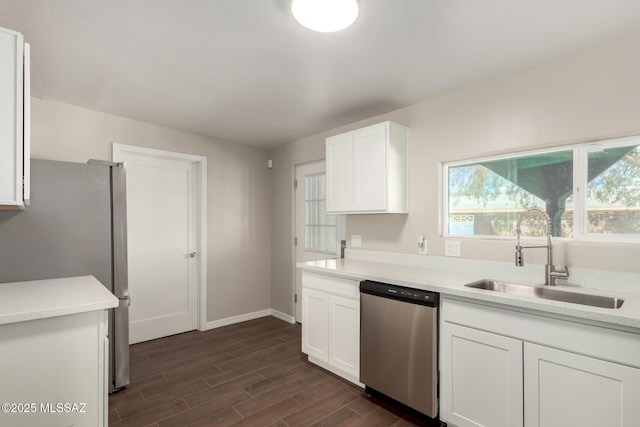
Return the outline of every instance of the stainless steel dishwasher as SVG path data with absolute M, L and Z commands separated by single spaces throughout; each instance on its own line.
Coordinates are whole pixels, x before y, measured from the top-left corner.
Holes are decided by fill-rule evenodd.
M 438 414 L 437 347 L 437 338 L 439 294 L 437 293 L 370 281 L 364 281 L 360 283 L 361 303 L 360 366 L 360 381 L 365 384 L 367 391 L 380 393 L 432 418 L 436 418 Z

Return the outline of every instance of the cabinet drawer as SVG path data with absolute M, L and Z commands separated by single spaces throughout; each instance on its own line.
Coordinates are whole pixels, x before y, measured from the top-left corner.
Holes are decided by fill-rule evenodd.
M 326 275 L 303 272 L 302 281 L 302 286 L 305 288 L 309 288 L 348 298 L 359 300 L 359 281 Z
M 443 297 L 441 311 L 441 321 L 469 327 L 519 339 L 529 342 L 565 350 L 635 367 L 640 367 L 640 335 L 607 328 L 579 323 L 489 306 L 461 301 Z

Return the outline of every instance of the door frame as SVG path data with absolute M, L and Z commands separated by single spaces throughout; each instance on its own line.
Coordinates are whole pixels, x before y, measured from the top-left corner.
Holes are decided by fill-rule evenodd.
M 195 179 L 197 199 L 196 201 L 197 211 L 196 232 L 197 236 L 196 249 L 198 254 L 197 259 L 196 278 L 198 319 L 197 329 L 202 331 L 207 329 L 207 233 L 207 157 L 203 156 L 122 144 L 112 142 L 112 161 L 116 162 L 121 161 L 124 154 L 130 154 L 152 158 L 181 161 L 194 164 L 196 169 Z
M 291 170 L 291 201 L 292 199 L 291 212 L 292 217 L 291 226 L 291 235 L 290 244 L 292 249 L 291 254 L 291 273 L 292 283 L 291 287 L 292 291 L 291 306 L 291 310 L 294 323 L 297 322 L 296 315 L 296 302 L 295 298 L 296 292 L 296 260 L 296 247 L 293 239 L 296 237 L 296 206 L 297 202 L 296 197 L 296 190 L 293 184 L 297 175 L 297 168 L 322 162 L 326 162 L 325 158 L 293 164 Z M 340 214 L 337 220 L 337 236 L 338 240 L 346 240 L 346 215 Z M 336 258 L 340 258 L 340 246 L 338 245 L 336 254 Z M 302 303 L 301 299 L 302 295 L 298 295 L 298 303 Z

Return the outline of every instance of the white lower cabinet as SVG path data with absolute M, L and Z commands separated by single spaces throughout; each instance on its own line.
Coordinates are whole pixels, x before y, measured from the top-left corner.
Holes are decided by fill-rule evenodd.
M 561 427 L 572 426 L 589 427 L 614 426 L 640 426 L 640 370 L 622 365 L 530 343 L 525 343 L 524 362 L 525 392 L 525 426 Z
M 442 352 L 441 357 L 442 374 L 441 393 L 441 417 L 449 422 L 459 426 L 519 427 L 523 425 L 522 341 L 445 322 L 441 331 Z
M 303 287 L 302 291 L 303 305 L 302 311 L 303 315 L 302 330 L 302 351 L 308 355 L 328 363 L 329 347 L 329 325 L 328 294 L 312 289 L 306 289 Z
M 360 323 L 359 282 L 345 279 L 304 272 L 302 284 L 302 351 L 308 355 L 310 361 L 354 383 L 359 384 L 359 347 Z
M 628 332 L 577 323 L 466 302 L 443 298 L 441 310 L 441 339 L 440 344 L 441 396 L 440 418 L 450 425 L 460 427 L 565 427 L 569 426 L 592 427 L 610 426 L 623 427 L 636 427 L 640 425 L 640 335 Z
M 108 421 L 108 370 L 107 312 L 102 310 L 59 316 L 0 325 L 0 376 L 3 385 L 0 389 L 0 402 L 6 405 L 0 413 L 0 426 L 106 426 Z
M 358 378 L 359 376 L 359 334 L 360 312 L 359 301 L 329 294 L 329 364 L 338 368 Z

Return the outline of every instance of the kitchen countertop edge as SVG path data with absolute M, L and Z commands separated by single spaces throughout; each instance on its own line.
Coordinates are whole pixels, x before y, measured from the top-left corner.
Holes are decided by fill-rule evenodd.
M 119 300 L 112 294 L 93 276 L 81 276 L 77 277 L 18 282 L 0 283 L 0 325 L 81 313 L 118 307 Z
M 640 294 L 625 293 L 564 286 L 557 286 L 557 288 L 569 292 L 579 291 L 583 293 L 613 296 L 626 299 L 623 305 L 620 309 L 608 309 L 542 299 L 535 299 L 465 287 L 464 285 L 483 279 L 508 280 L 518 283 L 534 285 L 529 282 L 511 278 L 497 277 L 482 277 L 474 274 L 428 268 L 350 259 L 346 258 L 297 263 L 297 267 L 304 271 L 357 280 L 370 280 L 437 292 L 443 295 L 470 300 L 479 303 L 497 304 L 504 308 L 511 307 L 517 310 L 534 311 L 541 315 L 566 317 L 576 321 L 596 322 L 602 326 L 640 334 Z

